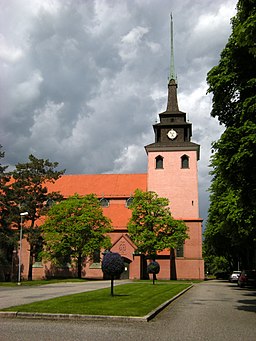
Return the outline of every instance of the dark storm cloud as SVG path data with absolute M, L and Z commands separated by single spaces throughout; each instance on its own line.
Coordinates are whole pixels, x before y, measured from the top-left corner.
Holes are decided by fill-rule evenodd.
M 206 190 L 209 185 L 208 169 L 211 142 L 219 137 L 221 129 L 216 120 L 210 118 L 211 100 L 206 94 L 207 87 L 205 82 L 206 74 L 217 61 L 230 33 L 230 17 L 234 15 L 236 2 L 232 0 L 202 1 L 133 0 L 111 1 L 29 0 L 25 2 L 20 0 L 1 1 L 0 27 L 0 69 L 2 88 L 1 95 L 0 120 L 1 143 L 6 153 L 5 162 L 12 166 L 19 162 L 25 162 L 29 154 L 59 162 L 61 168 L 66 168 L 68 173 L 104 173 L 146 172 L 146 155 L 143 146 L 154 141 L 152 126 L 159 112 L 166 109 L 167 82 L 170 56 L 170 12 L 173 12 L 174 21 L 175 65 L 179 84 L 178 93 L 180 110 L 187 112 L 189 119 L 193 124 L 193 140 L 201 145 L 201 159 L 199 166 L 200 197 L 202 202 L 208 202 Z M 206 204 L 201 215 L 206 216 Z

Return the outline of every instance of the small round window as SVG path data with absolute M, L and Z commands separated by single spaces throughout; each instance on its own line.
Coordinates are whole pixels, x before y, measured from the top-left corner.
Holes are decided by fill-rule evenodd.
M 126 200 L 126 205 L 127 207 L 131 206 L 131 205 L 133 202 L 133 197 L 131 197 Z
M 105 198 L 101 198 L 100 201 L 101 207 L 108 207 L 109 205 L 109 200 Z

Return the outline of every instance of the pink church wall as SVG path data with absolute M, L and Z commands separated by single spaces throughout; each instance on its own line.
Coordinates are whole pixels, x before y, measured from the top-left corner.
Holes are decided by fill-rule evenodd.
M 133 257 L 133 261 L 134 262 L 130 263 L 130 274 L 129 278 L 132 279 L 140 279 L 140 258 L 139 256 L 135 256 Z
M 29 262 L 29 252 L 30 246 L 27 240 L 27 239 L 24 238 L 22 241 L 22 245 L 21 260 L 21 279 L 26 279 L 28 278 Z M 19 251 L 20 253 L 20 250 Z
M 204 263 L 202 257 L 202 221 L 199 217 L 198 186 L 197 169 L 197 151 L 162 151 L 160 152 L 148 152 L 148 190 L 156 192 L 159 196 L 168 198 L 171 212 L 174 218 L 184 220 L 188 228 L 189 239 L 185 240 L 184 251 L 184 257 L 180 258 L 176 258 L 176 270 L 177 278 L 184 279 L 204 279 Z M 171 276 L 170 263 L 167 259 L 158 259 L 161 269 L 158 278 L 163 278 L 170 279 Z M 189 168 L 181 168 L 181 157 L 186 154 L 189 158 Z M 160 155 L 163 157 L 163 169 L 156 169 L 156 163 L 155 158 Z
M 204 261 L 201 259 L 176 259 L 177 278 L 180 279 L 197 279 L 204 280 Z
M 189 231 L 190 239 L 186 240 L 184 248 L 184 257 L 175 259 L 176 265 L 176 274 L 178 279 L 204 279 L 204 265 L 201 252 L 201 239 L 200 235 L 201 229 L 201 222 L 185 222 L 189 227 Z M 129 279 L 140 279 L 141 271 L 140 256 L 134 254 L 134 249 L 128 241 L 121 238 L 119 243 L 117 242 L 111 250 L 111 251 L 120 253 L 126 259 L 131 261 L 129 265 Z M 75 269 L 70 268 L 60 269 L 56 269 L 55 272 L 52 272 L 51 262 L 47 262 L 33 268 L 33 280 L 45 278 L 52 275 L 59 277 L 76 277 Z M 98 279 L 102 279 L 103 275 L 100 264 L 94 264 L 90 261 L 84 263 L 82 274 L 82 277 Z M 169 251 L 164 259 L 161 258 L 157 259 L 161 268 L 160 272 L 157 277 L 159 279 L 170 279 L 171 277 Z M 29 260 L 28 253 L 28 243 L 24 238 L 23 243 L 22 272 L 22 278 L 27 280 Z
M 202 257 L 202 224 L 200 219 L 199 221 L 195 221 L 191 222 L 185 221 L 185 222 L 188 227 L 188 231 L 189 239 L 186 239 L 184 249 L 184 257 L 194 259 L 192 258 L 201 259 Z
M 198 190 L 197 167 L 197 155 L 196 151 L 169 151 L 167 152 L 150 152 L 148 155 L 148 191 L 155 191 L 159 196 L 168 198 L 170 202 L 170 207 L 172 214 L 176 219 L 181 218 L 183 219 L 188 218 L 199 218 Z M 160 154 L 164 159 L 164 169 L 155 169 L 155 158 Z M 186 154 L 189 158 L 189 168 L 181 169 L 181 156 Z
M 168 151 L 166 152 L 148 152 L 148 186 L 147 190 L 155 191 L 160 197 L 167 197 L 170 201 L 170 208 L 174 218 L 184 220 L 188 228 L 189 239 L 186 240 L 184 248 L 184 257 L 180 258 L 176 258 L 176 268 L 177 278 L 184 279 L 204 279 L 204 267 L 202 257 L 202 233 L 201 220 L 199 217 L 198 192 L 197 167 L 197 156 L 196 151 Z M 112 202 L 116 205 L 106 209 L 106 213 L 114 207 L 115 211 L 120 212 L 115 216 L 118 218 L 114 232 L 110 233 L 112 245 L 111 251 L 120 253 L 129 263 L 129 279 L 139 279 L 141 274 L 140 256 L 134 255 L 135 247 L 127 236 L 126 222 L 129 217 L 126 212 L 124 200 Z M 82 275 L 83 277 L 99 279 L 103 277 L 100 264 L 92 264 L 92 260 L 88 260 L 84 265 Z M 27 279 L 29 263 L 29 243 L 23 238 L 22 251 L 22 278 Z M 33 279 L 44 278 L 51 273 L 51 267 L 50 263 L 43 263 L 33 267 Z M 166 259 L 160 258 L 156 260 L 160 263 L 161 268 L 158 278 L 166 279 L 170 279 L 171 275 L 170 264 L 170 258 L 166 253 Z M 57 269 L 56 274 L 59 276 L 75 276 L 74 268 L 66 268 L 64 269 Z M 155 169 L 155 158 L 160 154 L 164 159 L 164 169 Z M 185 154 L 189 157 L 189 169 L 181 169 L 181 156 Z M 126 214 L 125 220 L 123 214 Z
M 193 279 L 204 280 L 204 263 L 202 259 L 192 259 L 180 258 L 175 258 L 175 262 L 176 273 L 177 279 L 183 280 L 181 279 Z M 169 257 L 165 259 L 157 259 L 158 264 L 159 262 L 160 267 L 160 271 L 158 275 L 157 276 L 158 279 L 163 279 L 170 280 L 172 273 L 171 275 L 170 263 L 170 259 Z

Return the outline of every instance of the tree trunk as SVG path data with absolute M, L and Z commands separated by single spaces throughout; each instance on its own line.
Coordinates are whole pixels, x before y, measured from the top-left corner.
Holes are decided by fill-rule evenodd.
M 175 252 L 173 248 L 171 248 L 170 253 L 170 279 L 173 280 L 177 280 L 176 263 L 175 256 Z
M 81 279 L 82 275 L 82 258 L 81 254 L 79 254 L 77 262 L 77 270 L 78 270 L 77 274 L 79 279 Z
M 28 280 L 31 281 L 33 280 L 32 275 L 33 277 L 33 251 L 31 250 L 32 246 L 30 246 L 29 257 L 29 263 L 28 276 Z
M 143 254 L 141 254 L 141 274 L 140 279 L 149 279 L 149 274 L 147 272 L 147 263 L 146 256 Z
M 112 274 L 111 279 L 111 296 L 114 296 L 114 277 Z

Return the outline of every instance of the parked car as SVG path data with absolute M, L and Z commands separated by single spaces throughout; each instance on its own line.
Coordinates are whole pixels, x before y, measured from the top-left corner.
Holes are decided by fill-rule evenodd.
M 241 274 L 241 271 L 237 270 L 238 271 L 233 271 L 231 275 L 229 277 L 229 282 L 233 283 L 238 282 L 238 279 Z
M 241 274 L 238 279 L 238 286 L 242 288 L 242 287 L 249 286 L 256 286 L 256 270 L 245 270 L 241 272 Z

